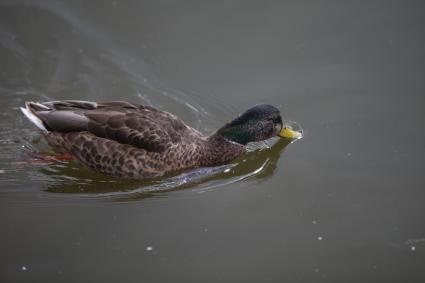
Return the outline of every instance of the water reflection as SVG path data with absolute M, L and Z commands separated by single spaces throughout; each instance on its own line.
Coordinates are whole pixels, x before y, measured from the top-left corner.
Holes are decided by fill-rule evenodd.
M 57 164 L 40 169 L 42 173 L 51 178 L 46 191 L 53 193 L 66 193 L 77 194 L 122 200 L 136 200 L 159 195 L 167 192 L 191 188 L 198 192 L 205 191 L 233 183 L 245 180 L 249 178 L 262 179 L 272 176 L 276 168 L 281 155 L 284 150 L 290 141 L 283 139 L 278 139 L 274 144 L 270 146 L 266 144 L 257 146 L 255 150 L 252 149 L 231 164 L 215 167 L 199 168 L 173 176 L 167 176 L 162 178 L 142 181 L 126 180 L 122 180 L 110 177 L 97 173 L 78 164 L 73 162 L 65 164 Z
M 11 41 L 23 45 L 9 49 L 14 55 L 9 63 L 5 65 L 8 69 L 23 70 L 24 74 L 19 76 L 38 83 L 20 84 L 18 92 L 15 85 L 6 85 L 4 91 L 11 97 L 19 96 L 13 104 L 14 107 L 22 105 L 25 100 L 45 101 L 65 98 L 101 100 L 116 99 L 119 93 L 121 98 L 138 103 L 149 105 L 175 113 L 201 132 L 209 132 L 222 124 L 223 120 L 232 118 L 242 110 L 229 102 L 227 97 L 201 95 L 195 91 L 179 91 L 158 78 L 152 70 L 152 65 L 147 64 L 152 56 L 146 56 L 146 52 L 143 48 L 133 50 L 129 45 L 123 46 L 110 38 L 110 34 L 105 32 L 104 27 L 93 21 L 83 13 L 77 13 L 62 3 L 52 2 L 47 5 L 42 3 L 10 4 L 4 6 L 3 13 L 9 12 L 19 19 L 32 15 L 31 19 L 38 18 L 37 24 L 39 29 L 44 31 L 38 39 L 38 45 L 25 41 L 27 37 L 21 35 L 21 40 Z M 234 163 L 225 167 L 203 168 L 176 176 L 170 176 L 160 179 L 140 182 L 119 180 L 98 174 L 75 163 L 58 164 L 46 167 L 24 168 L 29 179 L 41 181 L 48 192 L 60 193 L 85 194 L 93 196 L 113 197 L 127 195 L 150 196 L 154 193 L 186 188 L 209 189 L 249 178 L 259 178 L 268 176 L 274 171 L 280 151 L 275 151 L 287 145 L 281 140 L 271 148 L 262 148 L 249 152 Z M 4 126 L 16 129 L 17 135 L 30 136 L 39 135 L 36 130 L 19 116 L 18 122 L 22 125 L 17 126 L 9 121 Z M 0 27 L 8 32 L 2 34 L 26 34 L 26 30 L 11 19 L 5 17 L 5 23 Z M 22 143 L 16 143 L 7 154 L 5 163 L 12 163 Z M 27 62 L 29 57 L 40 58 L 36 65 L 42 70 L 35 73 Z M 31 145 L 37 150 L 45 148 L 45 142 L 32 141 Z M 12 168 L 9 173 L 2 178 L 10 182 L 17 168 Z M 0 40 L 3 45 L 8 37 L 2 36 Z M 5 81 L 11 83 L 10 72 L 4 72 L 9 74 Z M 208 105 L 208 109 L 204 109 L 201 105 Z M 17 52 L 26 53 L 19 57 Z M 215 117 L 226 117 L 219 120 Z

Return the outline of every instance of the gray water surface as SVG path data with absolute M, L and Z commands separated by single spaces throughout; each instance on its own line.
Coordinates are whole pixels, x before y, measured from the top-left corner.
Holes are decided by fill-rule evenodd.
M 425 5 L 418 1 L 24 1 L 0 1 L 0 282 L 425 282 L 425 133 Z M 95 173 L 72 162 L 49 165 L 22 163 L 30 151 L 50 151 L 37 129 L 17 110 L 27 100 L 43 101 L 55 99 L 123 100 L 150 105 L 174 113 L 203 133 L 209 133 L 256 103 L 270 103 L 280 108 L 284 118 L 298 122 L 306 131 L 303 139 L 287 146 L 278 140 L 254 146 L 248 153 L 227 167 L 159 180 L 140 182 L 121 181 Z

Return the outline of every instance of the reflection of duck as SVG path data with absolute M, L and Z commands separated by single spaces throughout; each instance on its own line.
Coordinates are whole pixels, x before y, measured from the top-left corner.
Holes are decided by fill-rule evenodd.
M 251 108 L 207 137 L 187 125 L 180 119 L 172 114 L 151 107 L 131 104 L 126 102 L 107 102 L 101 103 L 82 101 L 55 101 L 53 102 L 40 103 L 26 102 L 26 108 L 21 108 L 24 114 L 38 127 L 43 131 L 49 144 L 56 149 L 70 154 L 81 163 L 99 172 L 113 176 L 134 179 L 146 179 L 161 176 L 168 173 L 201 166 L 213 166 L 225 163 L 241 155 L 244 151 L 246 144 L 250 142 L 264 140 L 277 135 L 289 139 L 299 138 L 300 133 L 292 130 L 289 126 L 284 126 L 278 109 L 272 106 L 263 104 L 257 105 Z
M 56 164 L 41 169 L 44 174 L 52 178 L 49 183 L 47 191 L 54 193 L 69 193 L 98 194 L 104 197 L 111 197 L 111 200 L 127 201 L 147 198 L 170 191 L 181 190 L 195 187 L 203 189 L 225 185 L 251 178 L 260 179 L 266 178 L 272 176 L 283 151 L 290 142 L 288 139 L 279 139 L 274 145 L 268 148 L 248 152 L 231 164 L 213 167 L 206 167 L 193 169 L 183 174 L 167 176 L 169 178 L 152 179 L 140 181 L 126 180 L 118 180 L 113 178 L 109 178 L 83 168 L 72 162 L 65 165 L 61 164 Z

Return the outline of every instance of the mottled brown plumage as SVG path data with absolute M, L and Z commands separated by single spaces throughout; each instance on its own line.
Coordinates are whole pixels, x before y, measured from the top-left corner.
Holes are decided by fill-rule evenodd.
M 22 111 L 31 121 L 44 131 L 46 139 L 50 145 L 59 151 L 68 153 L 81 163 L 97 171 L 108 175 L 125 178 L 142 179 L 157 177 L 168 173 L 201 166 L 212 166 L 222 164 L 234 159 L 243 153 L 247 142 L 269 138 L 278 134 L 282 127 L 282 122 L 278 110 L 272 106 L 262 105 L 254 107 L 209 136 L 205 136 L 187 125 L 180 119 L 174 115 L 148 106 L 137 105 L 126 102 L 105 102 L 99 103 L 83 101 L 56 101 L 52 102 L 40 103 L 27 102 Z

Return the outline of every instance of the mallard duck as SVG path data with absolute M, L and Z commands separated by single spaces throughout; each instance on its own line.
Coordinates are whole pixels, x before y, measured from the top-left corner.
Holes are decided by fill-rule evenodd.
M 35 102 L 27 102 L 21 109 L 25 116 L 42 131 L 49 145 L 59 152 L 70 154 L 74 159 L 96 171 L 115 177 L 134 179 L 148 179 L 195 167 L 220 165 L 235 159 L 243 153 L 247 144 L 251 142 L 265 140 L 275 136 L 280 136 L 289 139 L 296 139 L 302 134 L 284 125 L 278 109 L 273 106 L 265 104 L 259 104 L 249 109 L 207 137 L 195 129 L 187 125 L 178 117 L 170 113 L 147 106 L 118 101 L 108 102 L 96 102 L 72 100 L 39 103 Z

